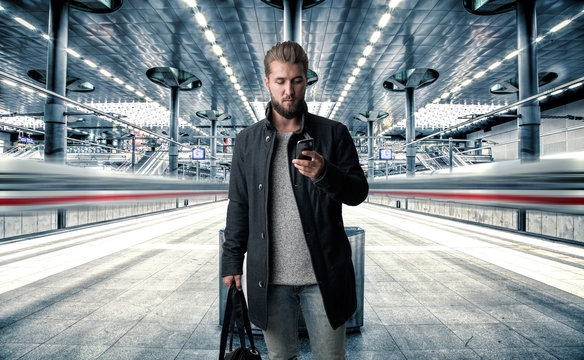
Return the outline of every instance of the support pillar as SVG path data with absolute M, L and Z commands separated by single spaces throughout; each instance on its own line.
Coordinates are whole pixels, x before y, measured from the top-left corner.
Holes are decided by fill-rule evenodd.
M 178 97 L 179 93 L 179 87 L 171 87 L 170 106 L 170 117 L 169 136 L 174 142 L 169 142 L 169 177 L 177 177 L 178 173 L 178 147 L 176 143 L 178 140 L 178 130 L 179 126 L 178 122 L 179 106 L 179 101 Z
M 202 83 L 196 76 L 186 71 L 171 67 L 155 67 L 147 70 L 146 75 L 153 82 L 170 89 L 170 102 L 169 109 L 170 113 L 169 136 L 172 141 L 169 142 L 169 177 L 178 177 L 178 137 L 179 125 L 178 121 L 179 111 L 179 95 L 180 91 L 191 91 L 201 87 Z
M 283 11 L 284 31 L 284 35 L 283 39 L 293 41 L 301 45 L 302 45 L 302 12 L 303 0 L 283 0 Z
M 535 1 L 529 0 L 518 0 L 516 12 L 518 48 L 519 52 L 518 61 L 519 101 L 539 93 L 538 84 L 538 75 L 536 45 L 537 30 Z M 536 100 L 531 102 L 520 105 L 518 111 L 520 115 L 519 122 L 519 158 L 521 162 L 529 162 L 538 161 L 540 156 L 540 130 L 541 118 L 539 102 Z
M 216 172 L 217 168 L 216 167 L 217 145 L 216 141 L 217 141 L 216 135 L 217 129 L 217 119 L 215 118 L 211 118 L 210 116 L 211 124 L 211 140 L 210 145 L 211 151 L 210 170 L 210 174 L 212 181 L 214 180 L 216 176 Z
M 406 101 L 406 170 L 406 176 L 411 177 L 415 176 L 416 156 L 416 144 L 410 144 L 415 138 L 415 118 L 414 114 L 415 110 L 414 103 L 414 88 L 410 87 L 405 87 Z
M 415 109 L 414 92 L 418 89 L 430 85 L 438 79 L 439 75 L 436 70 L 425 68 L 414 68 L 401 71 L 389 77 L 382 85 L 386 90 L 394 92 L 405 92 L 406 97 L 405 101 L 406 109 L 406 176 L 411 177 L 415 175 L 416 167 L 416 145 L 411 143 L 415 140 Z
M 375 168 L 374 155 L 374 125 L 375 119 L 368 119 L 367 124 L 368 147 L 368 177 L 372 182 L 374 179 L 374 172 Z
M 66 97 L 67 52 L 66 51 L 68 44 L 68 29 L 69 7 L 67 1 L 57 0 L 51 0 L 49 4 L 49 17 L 48 34 L 50 38 L 48 45 L 46 89 Z M 65 163 L 66 157 L 66 119 L 64 114 L 67 110 L 63 100 L 49 95 L 46 102 L 44 111 L 45 131 L 45 161 L 57 163 Z

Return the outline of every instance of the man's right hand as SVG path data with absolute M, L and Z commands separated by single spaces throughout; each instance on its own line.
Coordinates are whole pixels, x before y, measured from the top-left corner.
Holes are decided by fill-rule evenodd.
M 230 275 L 223 277 L 223 283 L 229 288 L 230 288 L 232 283 L 235 281 L 236 286 L 237 290 L 242 291 L 241 280 L 241 275 Z

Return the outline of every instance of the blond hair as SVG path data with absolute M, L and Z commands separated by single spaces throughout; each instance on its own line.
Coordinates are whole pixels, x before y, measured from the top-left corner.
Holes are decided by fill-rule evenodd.
M 283 41 L 285 42 L 280 42 L 273 46 L 266 54 L 264 59 L 265 75 L 267 79 L 270 73 L 270 64 L 274 61 L 278 61 L 284 63 L 295 64 L 302 63 L 305 75 L 307 78 L 308 66 L 308 57 L 302 46 L 295 42 L 291 41 Z

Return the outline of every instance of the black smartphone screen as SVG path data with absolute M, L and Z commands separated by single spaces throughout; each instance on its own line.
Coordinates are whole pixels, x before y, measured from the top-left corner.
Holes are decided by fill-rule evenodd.
M 303 139 L 297 142 L 296 154 L 296 158 L 303 160 L 311 160 L 311 158 L 302 154 L 303 149 L 304 150 L 313 150 L 314 148 L 314 140 L 311 138 L 307 139 Z

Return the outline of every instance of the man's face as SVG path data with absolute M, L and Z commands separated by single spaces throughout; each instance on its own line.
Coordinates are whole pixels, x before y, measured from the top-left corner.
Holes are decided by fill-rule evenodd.
M 306 88 L 306 78 L 302 64 L 290 64 L 277 61 L 273 61 L 270 65 L 270 73 L 268 78 L 264 78 L 265 85 L 270 94 L 272 106 L 275 111 L 282 116 L 288 119 L 292 119 L 302 115 L 303 108 L 303 104 Z

